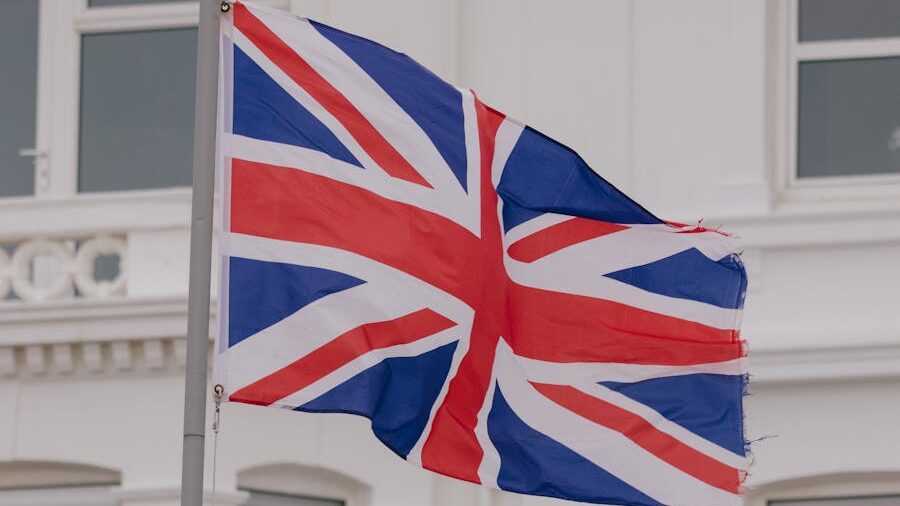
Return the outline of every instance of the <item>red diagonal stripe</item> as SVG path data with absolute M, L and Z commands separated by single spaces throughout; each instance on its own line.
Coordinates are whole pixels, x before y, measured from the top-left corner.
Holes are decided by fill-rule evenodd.
M 234 401 L 262 405 L 269 405 L 289 395 L 306 387 L 336 370 L 362 355 L 371 351 L 396 345 L 407 344 L 454 326 L 454 322 L 435 312 L 426 308 L 393 320 L 364 324 L 341 335 L 314 351 L 279 370 L 233 393 L 228 399 Z
M 734 494 L 739 493 L 741 477 L 741 471 L 710 457 L 655 427 L 643 417 L 608 402 L 589 395 L 571 386 L 531 383 L 541 394 L 557 404 L 593 422 L 621 433 L 648 452 L 686 473 L 710 485 Z
M 300 56 L 266 26 L 241 3 L 235 3 L 234 8 L 234 26 L 239 30 L 261 51 L 296 83 L 300 86 L 337 119 L 377 164 L 391 176 L 428 187 L 432 187 L 411 164 L 388 142 L 368 120 L 344 95 L 334 87 Z
M 333 247 L 356 253 L 401 270 L 441 289 L 474 307 L 482 288 L 471 282 L 471 273 L 478 270 L 481 261 L 476 236 L 451 220 L 417 207 L 387 199 L 368 190 L 300 170 L 237 159 L 233 159 L 231 177 L 231 232 Z
M 529 263 L 572 245 L 629 228 L 623 225 L 584 218 L 576 217 L 548 227 L 521 239 L 510 245 L 507 251 L 510 257 L 516 260 Z
M 553 362 L 606 362 L 675 365 L 684 365 L 725 361 L 740 357 L 743 352 L 736 331 L 717 329 L 693 322 L 651 312 L 616 302 L 512 284 L 510 288 L 508 309 L 512 333 L 505 336 L 517 355 Z

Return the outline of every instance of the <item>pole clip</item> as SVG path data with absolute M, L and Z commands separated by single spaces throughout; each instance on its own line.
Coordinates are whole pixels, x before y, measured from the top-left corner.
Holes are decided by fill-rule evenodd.
M 213 397 L 215 406 L 213 422 L 212 427 L 213 432 L 217 435 L 219 431 L 220 423 L 220 407 L 223 399 L 224 391 L 224 387 L 220 384 L 216 384 L 213 388 Z

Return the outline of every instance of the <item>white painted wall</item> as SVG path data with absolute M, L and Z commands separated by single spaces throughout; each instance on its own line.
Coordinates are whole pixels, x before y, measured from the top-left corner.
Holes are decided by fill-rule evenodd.
M 833 484 L 830 494 L 861 487 L 869 473 L 879 472 L 879 491 L 890 489 L 884 476 L 900 476 L 900 216 L 897 202 L 870 200 L 790 202 L 775 185 L 772 82 L 778 75 L 773 47 L 774 3 L 758 0 L 567 0 L 556 2 L 533 0 L 292 0 L 292 10 L 404 50 L 455 84 L 474 88 L 485 101 L 577 149 L 597 171 L 667 218 L 689 220 L 703 217 L 745 237 L 751 284 L 744 324 L 756 381 L 747 402 L 748 437 L 777 436 L 753 445 L 757 462 L 749 481 L 755 502 L 790 490 L 785 481 L 810 478 L 824 491 L 823 475 L 851 476 L 843 489 Z M 0 462 L 40 460 L 85 463 L 122 471 L 120 497 L 124 504 L 176 504 L 179 479 L 187 215 L 189 195 L 178 191 L 105 198 L 65 198 L 52 201 L 0 202 L 0 240 L 47 234 L 118 231 L 129 234 L 129 298 L 120 302 L 0 303 Z M 434 476 L 401 462 L 370 435 L 365 421 L 342 415 L 311 415 L 228 404 L 224 409 L 218 460 L 218 490 L 226 492 L 220 503 L 236 503 L 237 472 L 259 465 L 293 463 L 335 470 L 370 491 L 364 502 L 373 506 L 488 504 L 499 506 L 548 504 L 555 501 L 494 493 Z M 71 348 L 69 363 L 49 344 Z M 158 344 L 160 356 L 151 356 L 147 338 Z

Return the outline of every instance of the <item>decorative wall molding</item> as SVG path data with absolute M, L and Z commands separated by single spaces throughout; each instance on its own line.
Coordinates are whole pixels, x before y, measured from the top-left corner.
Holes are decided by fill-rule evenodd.
M 187 302 L 183 297 L 174 298 L 93 300 L 83 299 L 41 303 L 11 302 L 0 306 L 0 377 L 64 377 L 82 375 L 148 373 L 180 371 L 185 362 L 185 341 L 187 314 Z
M 121 482 L 121 473 L 115 470 L 79 463 L 46 461 L 15 460 L 0 462 L 0 489 L 56 488 L 60 487 L 112 485 Z
M 763 289 L 764 283 L 764 251 L 760 248 L 750 248 L 744 250 L 741 254 L 741 260 L 745 268 L 748 280 L 748 292 L 753 293 L 758 293 Z
M 38 377 L 178 371 L 184 365 L 187 303 L 182 297 L 161 299 L 76 300 L 37 304 L 24 303 L 0 305 L 0 325 L 4 330 L 0 335 L 0 377 Z M 900 339 L 895 345 L 885 336 L 858 336 L 858 341 L 871 343 L 856 346 L 784 349 L 750 349 L 750 367 L 753 385 L 767 385 L 785 383 L 900 378 Z
M 5 242 L 6 249 L 0 249 L 0 301 L 12 296 L 20 300 L 38 302 L 76 297 L 95 298 L 119 297 L 126 295 L 127 245 L 125 238 L 103 234 L 94 236 L 55 238 L 51 239 L 40 237 L 30 239 L 17 243 Z M 117 259 L 116 274 L 110 279 L 100 279 L 95 267 L 98 259 L 107 256 Z
M 27 345 L 81 342 L 100 342 L 122 340 L 143 340 L 184 336 L 186 332 L 187 302 L 186 297 L 134 297 L 117 299 L 75 299 L 37 303 L 11 301 L 0 305 L 0 346 Z M 211 308 L 214 317 L 215 307 Z
M 4 241 L 22 241 L 35 237 L 74 236 L 118 233 L 122 231 L 155 230 L 190 227 L 191 192 L 189 188 L 84 194 L 65 198 L 42 198 L 28 197 L 0 199 L 0 229 Z
M 837 470 L 833 472 L 811 475 L 803 475 L 787 478 L 780 476 L 774 480 L 760 481 L 754 473 L 750 474 L 746 506 L 767 506 L 771 500 L 785 501 L 818 498 L 862 497 L 900 495 L 900 470 L 868 469 L 864 471 L 848 472 L 844 470 Z
M 2 300 L 0 304 L 0 376 L 38 377 L 172 371 L 184 363 L 187 310 L 186 292 L 163 296 L 128 296 L 108 285 L 105 292 L 78 289 L 95 297 L 73 297 L 61 300 Z M 42 241 L 36 237 L 49 237 L 68 252 L 60 254 L 72 265 L 90 265 L 97 254 L 125 252 L 123 243 L 134 249 L 140 243 L 128 241 L 133 233 L 173 230 L 184 231 L 189 227 L 190 190 L 184 189 L 86 195 L 68 198 L 0 199 L 0 240 L 13 254 L 0 253 L 0 290 L 14 290 L 11 271 L 17 248 Z M 745 248 L 744 259 L 751 278 L 750 291 L 762 290 L 766 255 L 771 249 L 900 243 L 900 206 L 861 202 L 811 208 L 782 207 L 769 214 L 732 216 L 706 220 L 705 225 L 724 224 L 724 228 L 742 236 Z M 867 344 L 838 349 L 829 347 L 750 350 L 755 384 L 885 377 L 900 377 L 900 345 L 890 345 L 896 336 L 855 336 L 854 342 Z M 79 283 L 74 273 L 69 271 L 72 287 Z
M 784 206 L 772 213 L 756 215 L 739 215 L 714 217 L 703 221 L 706 226 L 722 225 L 724 229 L 739 236 L 745 248 L 783 248 L 831 245 L 835 246 L 861 244 L 890 243 L 900 242 L 900 205 L 893 203 L 885 205 L 862 201 L 813 206 Z
M 792 383 L 888 379 L 900 380 L 900 342 L 895 344 L 881 345 L 836 347 L 829 348 L 775 349 L 756 351 L 751 350 L 749 357 L 751 376 L 751 385 L 760 385 L 765 386 Z
M 48 345 L 26 345 L 0 346 L 0 378 L 42 378 L 141 373 L 177 372 L 183 369 L 185 355 L 179 352 L 184 342 L 183 336 L 164 339 L 159 339 L 81 343 L 77 342 Z

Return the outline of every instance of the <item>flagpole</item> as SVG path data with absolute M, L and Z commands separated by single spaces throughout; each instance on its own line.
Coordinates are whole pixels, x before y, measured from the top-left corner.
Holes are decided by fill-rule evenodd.
M 186 358 L 181 506 L 202 506 L 204 485 L 204 452 L 209 334 L 213 197 L 214 190 L 219 40 L 219 18 L 222 6 L 218 0 L 200 0 L 198 25 L 196 86 L 191 237 Z

